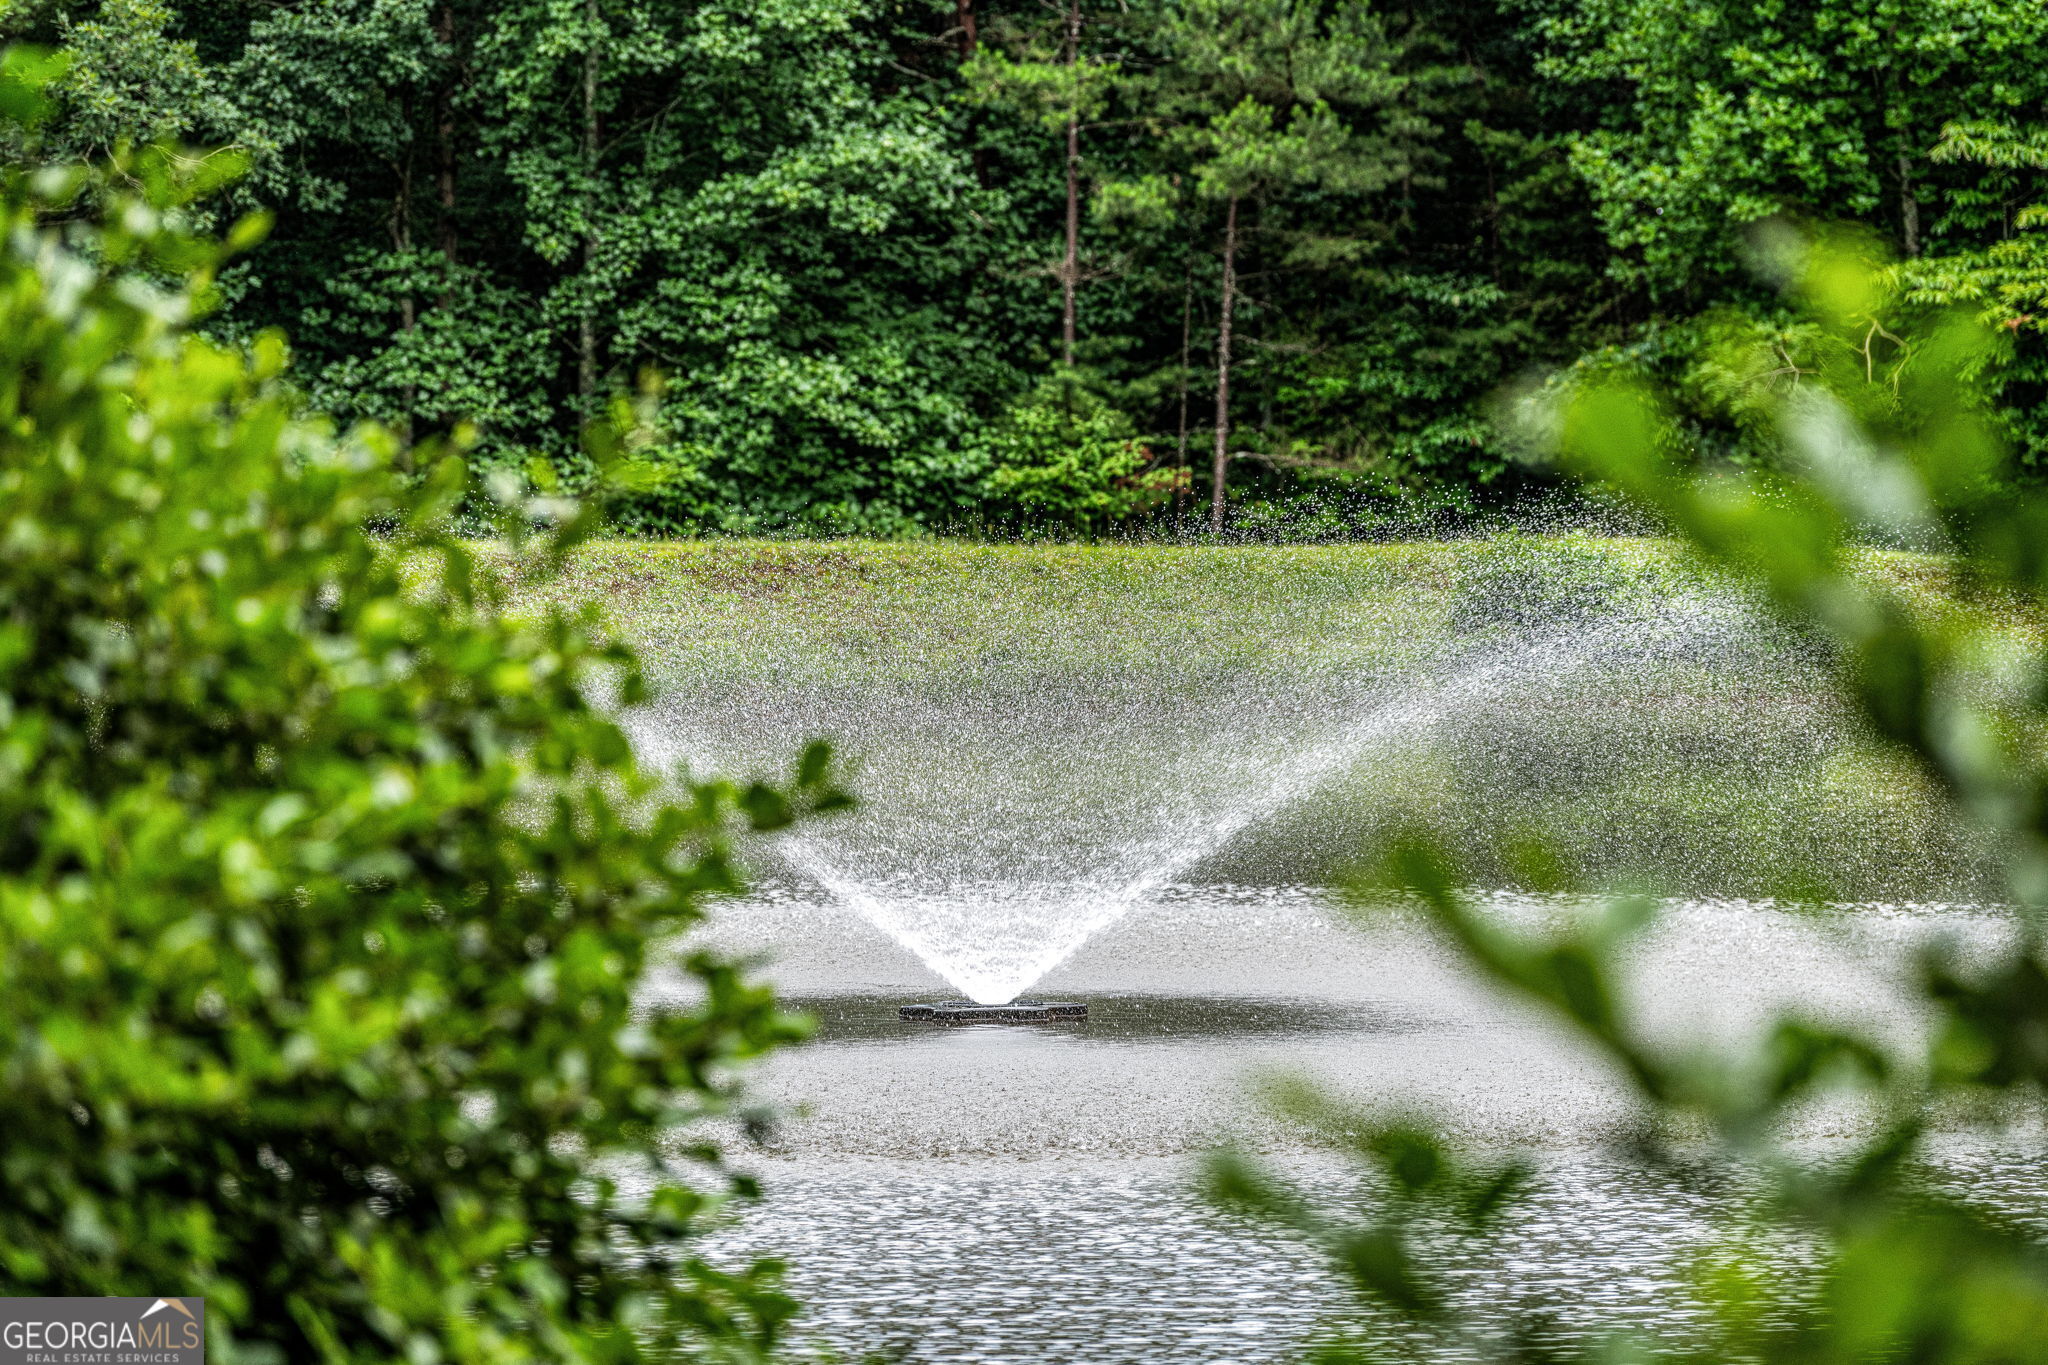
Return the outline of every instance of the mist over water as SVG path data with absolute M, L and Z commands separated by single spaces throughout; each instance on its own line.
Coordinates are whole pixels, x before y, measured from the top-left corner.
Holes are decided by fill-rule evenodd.
M 1063 677 L 1022 667 L 959 681 L 913 674 L 893 685 L 852 690 L 778 678 L 753 695 L 668 697 L 628 718 L 637 745 L 651 762 L 703 771 L 761 771 L 806 735 L 828 735 L 855 761 L 861 812 L 779 840 L 765 857 L 884 931 L 958 993 L 983 1004 L 1014 1000 L 1156 889 L 1185 877 L 1292 810 L 1342 787 L 1347 801 L 1368 808 L 1401 785 L 1389 773 L 1450 733 L 1541 710 L 1563 718 L 1578 701 L 1596 707 L 1617 678 L 1642 684 L 1729 666 L 1756 655 L 1763 638 L 1752 614 L 1731 601 L 1695 594 L 1538 612 L 1491 612 L 1485 629 L 1419 634 L 1368 659 L 1347 659 L 1325 639 L 1271 640 L 1256 669 L 1189 678 L 1165 659 L 1156 676 Z

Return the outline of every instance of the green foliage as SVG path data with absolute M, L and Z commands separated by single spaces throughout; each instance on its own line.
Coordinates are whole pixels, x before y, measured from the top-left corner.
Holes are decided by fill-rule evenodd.
M 1988 362 L 1987 395 L 2030 477 L 2048 460 L 2048 358 L 2039 239 L 2042 8 L 1999 0 L 1745 0 L 1701 8 L 1651 0 L 1148 0 L 1072 6 L 1006 0 L 718 0 L 680 7 L 640 0 L 20 0 L 0 11 L 0 31 L 65 49 L 56 111 L 34 138 L 7 133 L 0 158 L 61 163 L 156 141 L 228 150 L 247 178 L 187 211 L 201 221 L 262 208 L 277 215 L 273 235 L 222 273 L 208 334 L 237 342 L 276 326 L 293 337 L 292 379 L 322 411 L 383 422 L 409 446 L 472 426 L 477 466 L 523 469 L 540 457 L 572 488 L 589 476 L 578 433 L 649 368 L 669 377 L 650 456 L 666 473 L 616 508 L 629 529 L 909 533 L 983 521 L 982 431 L 1058 372 L 1127 411 L 1154 450 L 1214 425 L 1224 219 L 1240 199 L 1229 446 L 1245 500 L 1282 505 L 1348 485 L 1467 502 L 1515 497 L 1532 479 L 1487 420 L 1501 387 L 1588 353 L 1648 358 L 1696 404 L 1701 437 L 1740 460 L 1769 458 L 1761 427 L 1714 395 L 1721 334 L 1736 324 L 1780 332 L 1797 322 L 1749 279 L 1752 231 L 1767 220 L 1855 222 L 1890 246 L 1906 306 L 1977 306 L 2011 331 L 2011 352 Z M 1069 121 L 1090 213 L 1069 280 L 1065 252 Z M 1075 297 L 1072 367 L 1064 336 L 1065 293 Z
M 1045 132 L 1063 132 L 1070 119 L 1086 125 L 1099 120 L 1108 108 L 1122 73 L 1115 60 L 1098 60 L 1077 51 L 1075 61 L 1066 61 L 1062 51 L 1069 22 L 1066 14 L 1054 14 L 1052 26 L 1024 28 L 1012 23 L 982 37 L 982 46 L 962 63 L 960 73 L 968 99 L 976 103 L 1004 109 L 1032 120 Z M 993 38 L 1007 40 L 999 47 Z
M 119 183 L 172 184 L 174 173 L 144 155 L 89 186 L 83 174 L 8 174 L 0 190 L 0 644 L 0 1100 L 9 1128 L 0 1161 L 0 1294 L 202 1293 L 208 1300 L 209 1358 L 225 1362 L 762 1360 L 792 1312 L 772 1262 L 725 1274 L 690 1259 L 687 1240 L 729 1181 L 692 1122 L 733 1105 L 733 1066 L 801 1031 L 733 962 L 702 952 L 685 960 L 693 1001 L 650 1010 L 635 991 L 645 965 L 733 879 L 724 841 L 738 820 L 766 829 L 841 801 L 815 748 L 786 789 L 697 783 L 679 804 L 639 769 L 608 708 L 642 694 L 637 661 L 590 613 L 508 616 L 497 581 L 442 529 L 463 485 L 459 461 L 439 462 L 416 494 L 390 469 L 393 440 L 372 428 L 339 437 L 283 387 L 284 344 L 264 333 L 245 356 L 189 330 L 223 252 L 178 230 L 167 199 L 128 198 Z M 522 565 L 540 570 L 569 545 L 575 527 L 524 547 Z M 48 75 L 16 52 L 6 66 L 17 91 Z M 87 192 L 110 209 L 103 229 L 78 209 Z M 692 1167 L 710 1175 L 712 1194 L 683 1182 Z M 549 509 L 515 507 L 508 530 Z
M 1915 987 L 1932 1026 L 1923 1044 L 1880 1042 L 1795 1013 L 1778 1019 L 1732 1057 L 1656 1039 L 1621 984 L 1625 960 L 1654 916 L 1653 901 L 1612 898 L 1553 934 L 1497 923 L 1462 889 L 1468 878 L 1444 850 L 1414 837 L 1394 841 L 1372 886 L 1406 888 L 1469 965 L 1566 1024 L 1628 1082 L 1649 1113 L 1640 1155 L 1655 1167 L 1747 1172 L 1764 1192 L 1693 1281 L 1708 1313 L 1695 1348 L 1666 1347 L 1645 1335 L 1585 1346 L 1545 1338 L 1536 1324 L 1457 1305 L 1426 1229 L 1483 1233 L 1470 1211 L 1512 1194 L 1515 1169 L 1483 1166 L 1381 1115 L 1345 1110 L 1310 1093 L 1290 1099 L 1378 1174 L 1389 1202 L 1364 1224 L 1332 1216 L 1234 1160 L 1216 1168 L 1218 1194 L 1320 1239 L 1364 1300 L 1419 1332 L 1431 1349 L 1498 1361 L 1665 1360 L 2017 1362 L 2048 1356 L 2048 1262 L 2036 1238 L 1928 1185 L 1919 1160 L 1942 1127 L 2012 1112 L 2048 1088 L 2048 948 L 2038 911 L 2048 893 L 2048 763 L 2038 739 L 2048 725 L 2048 646 L 2009 628 L 2010 604 L 2048 599 L 2048 495 L 1991 496 L 2003 451 L 1971 381 L 1997 342 L 1966 312 L 1872 348 L 1868 324 L 1887 287 L 1858 255 L 1817 248 L 1797 263 L 1795 291 L 1826 357 L 1808 383 L 1776 397 L 1769 422 L 1782 458 L 1739 476 L 1696 461 L 1658 393 L 1637 382 L 1589 386 L 1573 397 L 1560 425 L 1562 449 L 1579 473 L 1620 488 L 1667 521 L 1695 552 L 1831 643 L 1845 689 L 1875 734 L 1921 771 L 2000 849 L 2007 895 L 2018 908 L 2010 941 L 1967 958 L 1938 945 L 1921 956 Z M 1951 537 L 1966 596 L 1935 613 L 1864 570 L 1871 534 Z M 1849 1152 L 1823 1158 L 1783 1144 L 1786 1116 L 1820 1094 L 1849 1100 L 1870 1122 Z M 1752 1252 L 1759 1230 L 1795 1235 L 1814 1249 L 1798 1268 L 1763 1264 Z M 1568 887 L 1550 851 L 1534 842 L 1508 850 L 1531 886 Z M 1329 1342 L 1321 1360 L 1384 1359 L 1397 1350 L 1370 1331 Z
M 972 485 L 950 452 L 974 424 L 969 409 L 989 374 L 1002 374 L 987 338 L 963 334 L 953 321 L 969 283 L 971 223 L 983 199 L 930 100 L 920 92 L 882 93 L 875 76 L 885 56 L 866 22 L 868 6 L 843 0 L 791 0 L 672 9 L 609 1 L 589 7 L 537 3 L 490 7 L 472 26 L 490 114 L 479 138 L 506 178 L 518 211 L 507 238 L 521 241 L 548 282 L 534 303 L 557 357 L 590 317 L 601 390 L 620 385 L 650 362 L 669 375 L 671 399 L 661 415 L 680 482 L 701 488 L 703 520 L 676 506 L 643 505 L 635 524 L 666 529 L 784 522 L 888 533 L 964 505 Z M 595 97 L 575 121 L 560 112 L 583 104 L 586 76 Z
M 1993 361 L 2000 384 L 1997 399 L 2003 430 L 2016 445 L 2018 460 L 2032 474 L 2048 467 L 2048 422 L 2043 422 L 2039 400 L 2048 390 L 2048 350 L 2039 339 L 2048 329 L 2048 192 L 2048 127 L 1979 121 L 1947 125 L 1930 155 L 1935 162 L 1974 164 L 1989 168 L 1995 180 L 1970 199 L 1987 200 L 1996 192 L 2003 231 L 1979 246 L 1905 262 L 1894 274 L 1906 300 L 1938 309 L 1966 303 L 1976 308 L 1981 319 L 2005 329 L 2014 338 L 2012 350 Z M 2016 204 L 2023 193 L 2035 202 Z
M 1534 339 L 1526 323 L 1509 316 L 1516 299 L 1498 284 L 1467 274 L 1390 272 L 1362 280 L 1339 308 L 1331 308 L 1265 362 L 1274 382 L 1273 415 L 1265 456 L 1280 467 L 1339 474 L 1410 491 L 1483 488 L 1508 474 L 1508 464 L 1484 409 L 1498 383 L 1500 358 L 1529 347 Z M 1373 321 L 1360 327 L 1345 316 L 1355 310 Z M 1317 333 L 1338 344 L 1314 344 Z
M 1573 161 L 1594 196 L 1617 279 L 1650 292 L 1669 316 L 1642 339 L 1683 367 L 1716 364 L 1711 354 L 1683 354 L 1702 308 L 1745 313 L 1769 329 L 1791 320 L 1747 284 L 1757 226 L 1775 218 L 1798 223 L 1855 221 L 1891 248 L 1906 303 L 1936 308 L 1967 301 L 2016 332 L 2012 352 L 1985 360 L 1994 372 L 1987 393 L 2028 475 L 2048 456 L 2048 431 L 2039 412 L 2048 366 L 2032 322 L 2045 288 L 2041 249 L 2027 225 L 2041 196 L 2039 136 L 2024 120 L 2048 93 L 2048 81 L 2034 55 L 2048 36 L 2048 10 L 1990 0 L 1822 0 L 1793 7 L 1767 0 L 1698 9 L 1645 0 L 1594 0 L 1560 7 L 1543 21 L 1545 72 L 1592 98 L 1625 89 L 1627 103 L 1571 142 Z M 1748 441 L 1743 454 L 1765 457 L 1769 443 Z
M 1159 467 L 1151 451 L 1137 437 L 1132 419 L 1084 391 L 1070 391 L 1067 385 L 1050 381 L 991 426 L 986 437 L 990 466 L 984 484 L 997 509 L 1018 507 L 1031 524 L 1088 531 L 1162 505 L 1188 483 L 1185 467 Z
M 2035 463 L 2038 416 L 2023 406 L 2040 355 L 2016 335 L 2032 320 L 1988 300 L 1988 273 L 1970 256 L 1892 261 L 1881 244 L 1862 232 L 1829 233 L 1830 252 L 1855 260 L 1869 286 L 1859 294 L 1853 324 L 1830 325 L 1787 303 L 1715 307 L 1691 319 L 1646 330 L 1631 344 L 1593 350 L 1547 382 L 1549 390 L 1598 387 L 1620 373 L 1650 377 L 1660 384 L 1673 421 L 1672 440 L 1698 458 L 1740 466 L 1772 465 L 1784 456 L 1780 419 L 1784 404 L 1817 386 L 1882 404 L 1895 394 L 1915 347 L 1909 340 L 1966 303 L 1991 327 L 1983 346 L 1958 361 L 1967 387 L 1958 401 L 1971 403 L 2015 452 L 2018 468 L 2002 466 L 2001 477 L 2022 477 Z M 1774 274 L 1807 249 L 1803 240 L 1781 229 L 1755 233 L 1753 253 L 1766 272 Z
M 1158 85 L 1159 111 L 1173 122 L 1169 140 L 1187 162 L 1195 192 L 1210 201 L 1259 197 L 1298 187 L 1321 186 L 1341 192 L 1371 193 L 1417 173 L 1421 146 L 1439 135 L 1439 129 L 1405 99 L 1418 77 L 1399 68 L 1407 53 L 1372 6 L 1352 0 L 1331 9 L 1301 0 L 1190 0 L 1172 11 L 1161 33 L 1172 59 Z M 1343 118 L 1345 109 L 1363 112 L 1367 120 Z
M 1663 291 L 1694 289 L 1741 274 L 1741 229 L 1776 215 L 1873 218 L 1915 255 L 1923 238 L 1943 235 L 1939 211 L 1949 187 L 1926 162 L 1944 123 L 2022 106 L 2042 92 L 2042 74 L 2032 54 L 2048 33 L 2048 14 L 1996 0 L 1820 0 L 1791 7 L 1773 0 L 1747 0 L 1703 10 L 1652 0 L 1590 0 L 1558 12 L 1546 22 L 1548 73 L 1586 88 L 1621 81 L 1629 96 L 1627 110 L 1575 141 L 1574 158 L 1596 196 L 1606 233 L 1621 253 L 1615 267 Z
M 172 6 L 155 0 L 108 0 L 85 14 L 57 8 L 51 34 L 63 47 L 62 68 L 39 88 L 61 101 L 62 117 L 55 121 L 54 138 L 45 137 L 38 150 L 53 160 L 73 160 L 106 155 L 122 144 L 175 140 L 199 122 L 221 117 L 229 107 L 218 90 L 218 73 L 208 68 L 192 43 L 172 37 L 168 31 L 176 18 Z M 0 136 L 0 147 L 15 157 L 24 152 L 17 127 Z M 0 37 L 22 18 L 0 9 Z
M 1183 386 L 1198 428 L 1205 413 L 1216 219 L 1196 195 L 1195 163 L 1277 178 L 1245 245 L 1254 286 L 1240 307 L 1238 444 L 1263 457 L 1246 481 L 1284 500 L 1299 482 L 1371 470 L 1397 484 L 1463 483 L 1484 462 L 1483 395 L 1538 342 L 1527 321 L 1490 315 L 1525 307 L 1521 288 L 1473 275 L 1471 203 L 1480 181 L 1421 149 L 1451 124 L 1412 118 L 1445 88 L 1474 89 L 1469 115 L 1515 90 L 1525 58 L 1494 59 L 1491 24 L 1454 7 L 1395 22 L 1363 4 L 1323 22 L 1302 5 L 1213 15 L 1262 62 L 1294 63 L 1308 84 L 1278 94 L 1273 70 L 1222 72 L 1214 32 L 1180 53 L 1193 16 L 1165 3 L 1088 7 L 1073 67 L 1036 0 L 974 0 L 982 43 L 961 44 L 956 4 L 833 0 L 665 8 L 634 0 L 488 5 L 476 0 L 351 0 L 287 8 L 243 0 L 45 0 L 12 8 L 0 26 L 73 49 L 72 100 L 24 155 L 67 160 L 123 135 L 240 148 L 250 171 L 219 208 L 275 210 L 272 237 L 223 273 L 209 333 L 237 341 L 278 325 L 293 336 L 292 379 L 321 410 L 382 420 L 409 444 L 473 426 L 475 463 L 524 470 L 539 455 L 572 488 L 588 475 L 577 431 L 648 367 L 669 377 L 651 458 L 666 471 L 617 507 L 621 524 L 645 530 L 830 529 L 890 534 L 981 519 L 987 494 L 981 430 L 1028 397 L 1058 361 L 1057 239 L 1063 229 L 1064 120 L 1083 122 L 1084 178 L 1108 201 L 1137 186 L 1153 212 L 1091 223 L 1081 262 L 1077 379 L 1132 415 L 1152 448 L 1177 447 Z M 1563 165 L 1554 146 L 1509 168 L 1497 143 L 1486 172 L 1487 195 L 1513 194 L 1525 167 Z M 1383 299 L 1424 291 L 1440 300 L 1393 336 L 1378 324 Z M 1234 90 L 1251 93 L 1273 126 L 1251 142 L 1233 135 Z M 1488 52 L 1486 97 L 1451 51 Z M 1177 326 L 1192 277 L 1193 346 L 1182 364 Z M 1438 187 L 1455 208 L 1416 218 L 1417 197 Z

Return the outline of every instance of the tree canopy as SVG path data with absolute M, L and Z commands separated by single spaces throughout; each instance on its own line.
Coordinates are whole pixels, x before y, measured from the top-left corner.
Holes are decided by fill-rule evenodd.
M 61 162 L 158 141 L 231 152 L 248 171 L 195 209 L 221 223 L 259 206 L 276 214 L 271 238 L 222 275 L 209 333 L 229 341 L 281 326 L 293 340 L 289 376 L 315 406 L 422 441 L 474 423 L 476 463 L 526 469 L 539 458 L 575 488 L 591 476 L 577 433 L 611 396 L 663 377 L 646 477 L 611 507 L 621 525 L 652 530 L 779 528 L 889 533 L 1192 511 L 1223 471 L 1248 512 L 1422 489 L 1457 503 L 1511 496 L 1531 479 L 1488 418 L 1502 391 L 1534 368 L 1644 364 L 1683 397 L 1689 437 L 1735 461 L 1771 458 L 1754 419 L 1769 379 L 1727 371 L 1728 337 L 1774 337 L 1801 375 L 1811 332 L 1748 269 L 1763 224 L 1860 224 L 1870 257 L 1910 279 L 1883 325 L 1896 332 L 1924 309 L 1967 300 L 2004 329 L 1987 398 L 2029 479 L 2047 457 L 2039 238 L 2048 17 L 2002 0 L 1734 0 L 1696 7 L 1657 0 L 1071 0 L 328 0 L 30 0 L 0 17 L 0 35 L 62 50 L 56 114 L 9 155 Z M 1152 490 L 1086 510 L 1028 501 L 1046 457 L 1012 466 L 1017 420 L 1056 379 L 1063 413 L 1130 432 L 1129 444 L 1078 434 L 1061 454 L 1084 486 Z

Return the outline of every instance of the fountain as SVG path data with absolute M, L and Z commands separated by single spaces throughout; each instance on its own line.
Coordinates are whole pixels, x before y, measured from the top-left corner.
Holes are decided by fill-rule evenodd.
M 773 854 L 903 947 L 967 999 L 962 1005 L 906 1005 L 903 1018 L 936 1022 L 1022 1022 L 1056 1017 L 1018 1002 L 1025 991 L 1153 893 L 1226 847 L 1243 832 L 1472 709 L 1513 697 L 1520 704 L 1568 696 L 1574 680 L 1591 667 L 1647 661 L 1737 629 L 1741 612 L 1726 602 L 1666 599 L 1648 610 L 1569 615 L 1548 631 L 1522 620 L 1475 637 L 1469 632 L 1393 678 L 1325 672 L 1299 680 L 1289 706 L 1271 695 L 1229 698 L 1230 729 L 1195 737 L 1148 731 L 1138 746 L 1152 771 L 1119 766 L 1106 747 L 1051 727 L 1021 733 L 1008 707 L 950 715 L 951 734 L 896 745 L 913 753 L 944 743 L 953 747 L 947 784 L 932 791 L 930 774 L 868 773 L 861 786 L 879 797 L 856 821 L 782 838 Z M 732 770 L 729 738 L 674 711 L 654 708 L 629 721 L 643 750 L 706 770 Z M 804 721 L 778 717 L 778 737 Z M 825 733 L 855 727 L 812 722 Z
M 1560 608 L 1541 574 L 1499 573 L 1461 599 L 1470 568 L 1510 559 L 1492 546 L 1435 546 L 1395 594 L 1351 567 L 1318 579 L 1316 557 L 1132 557 L 1154 590 L 1145 600 L 1066 592 L 1058 556 L 1032 560 L 1055 585 L 1030 599 L 921 581 L 893 598 L 861 580 L 817 608 L 739 586 L 722 654 L 705 610 L 680 627 L 666 695 L 626 719 L 647 761 L 743 775 L 777 772 L 805 736 L 834 738 L 863 807 L 746 849 L 756 888 L 713 912 L 701 932 L 707 947 L 756 960 L 788 1006 L 817 1021 L 813 1042 L 772 1055 L 749 1083 L 769 1123 L 746 1156 L 774 1193 L 701 1247 L 714 1266 L 784 1255 L 804 1266 L 819 1333 L 849 1358 L 900 1344 L 906 1360 L 1044 1358 L 1145 1365 L 1224 1357 L 1268 1365 L 1299 1357 L 1330 1318 L 1317 1263 L 1215 1218 L 1186 1187 L 1191 1155 L 1232 1143 L 1339 1205 L 1358 1193 L 1329 1174 L 1327 1139 L 1254 1097 L 1244 1080 L 1279 1073 L 1312 1077 L 1335 1095 L 1443 1124 L 1456 1140 L 1539 1149 L 1545 1203 L 1502 1224 L 1500 1261 L 1472 1265 L 1471 1292 L 1604 1309 L 1617 1282 L 1651 1322 L 1685 1298 L 1656 1268 L 1698 1264 L 1702 1193 L 1601 1164 L 1637 1130 L 1639 1109 L 1574 1039 L 1464 972 L 1419 915 L 1347 915 L 1337 858 L 1418 826 L 1459 850 L 1489 914 L 1536 931 L 1587 906 L 1524 893 L 1524 865 L 1479 860 L 1532 828 L 1590 881 L 1652 867 L 1682 882 L 1630 964 L 1627 996 L 1674 1030 L 1723 1038 L 1784 1005 L 1860 1031 L 1915 1026 L 1885 1001 L 1925 937 L 1992 926 L 1965 908 L 1900 905 L 1902 884 L 1956 895 L 1963 849 L 1897 799 L 1876 807 L 1843 800 L 1840 767 L 1864 760 L 1810 657 L 1737 604 L 1681 583 Z M 1829 890 L 1888 903 L 1837 919 L 1747 899 L 1770 885 L 1772 849 L 1845 875 Z M 1218 564 L 1244 577 L 1154 629 L 1160 599 Z M 681 979 L 649 990 L 650 1009 L 692 999 Z M 1838 1136 L 1844 1115 L 1823 1107 L 1810 1120 L 1816 1137 Z M 1210 624 L 1241 593 L 1253 604 Z

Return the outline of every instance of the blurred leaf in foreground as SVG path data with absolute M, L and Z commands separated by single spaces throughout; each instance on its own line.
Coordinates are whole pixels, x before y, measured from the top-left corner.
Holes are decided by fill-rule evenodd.
M 2017 1362 L 2048 1359 L 2048 1253 L 2039 1237 L 1936 1190 L 1925 1178 L 1930 1133 L 1974 1120 L 2021 1121 L 2037 1140 L 2048 1049 L 2048 965 L 2038 912 L 2048 899 L 2048 665 L 2038 621 L 2048 600 L 2048 495 L 2003 481 L 2002 455 L 1971 384 L 1999 339 L 1976 316 L 1928 313 L 1910 330 L 1884 324 L 1896 279 L 1841 242 L 1806 247 L 1786 272 L 1817 326 L 1836 338 L 1835 364 L 1777 394 L 1769 418 L 1784 457 L 1769 469 L 1718 469 L 1691 457 L 1657 392 L 1621 379 L 1575 392 L 1557 421 L 1562 457 L 1586 477 L 1624 490 L 1715 569 L 1833 644 L 1843 686 L 1873 730 L 1927 772 L 2000 849 L 2015 926 L 2009 942 L 1967 960 L 1932 949 L 1921 964 L 1916 992 L 1932 1023 L 1922 1045 L 1888 1046 L 1797 1015 L 1775 1020 L 1735 1055 L 1655 1041 L 1622 990 L 1624 952 L 1654 912 L 1654 901 L 1611 898 L 1547 931 L 1500 922 L 1466 892 L 1456 861 L 1422 837 L 1396 840 L 1360 889 L 1363 904 L 1407 895 L 1476 971 L 1544 1010 L 1606 1057 L 1639 1101 L 1645 1121 L 1632 1159 L 1651 1171 L 1734 1176 L 1758 1192 L 1717 1248 L 1684 1269 L 1704 1325 L 1681 1347 L 1634 1323 L 1605 1338 L 1565 1337 L 1534 1316 L 1451 1293 L 1444 1239 L 1494 1235 L 1464 1215 L 1475 1200 L 1497 1218 L 1520 1184 L 1413 1123 L 1296 1090 L 1284 1101 L 1353 1153 L 1380 1192 L 1365 1222 L 1343 1217 L 1231 1156 L 1211 1170 L 1215 1194 L 1321 1241 L 1362 1302 L 1358 1329 L 1326 1340 L 1316 1359 L 1353 1362 L 1411 1357 L 1535 1361 Z M 1865 545 L 1904 537 L 1948 549 L 1957 593 L 1936 608 L 1863 571 Z M 1820 1093 L 1852 1099 L 1864 1136 L 1824 1157 L 1786 1144 L 1787 1116 Z M 1812 1248 L 1791 1267 L 1762 1248 L 1773 1241 Z
M 284 342 L 263 335 L 244 354 L 188 331 L 224 249 L 180 231 L 166 154 L 151 151 L 92 174 L 97 218 L 77 211 L 81 174 L 0 175 L 0 993 L 0 1295 L 202 1294 L 215 1362 L 574 1362 L 765 1358 L 793 1310 L 773 1263 L 717 1272 L 690 1258 L 688 1236 L 737 1182 L 689 1125 L 729 1106 L 736 1065 L 802 1031 L 734 962 L 703 952 L 686 960 L 680 999 L 651 1009 L 636 987 L 654 955 L 733 882 L 726 837 L 745 817 L 776 826 L 843 802 L 821 749 L 784 788 L 698 784 L 677 804 L 645 773 L 598 699 L 638 695 L 637 660 L 590 612 L 516 618 L 447 524 L 463 479 L 452 459 L 414 491 L 392 470 L 393 439 L 373 428 L 339 436 L 283 388 Z M 49 65 L 12 53 L 0 65 L 0 114 L 33 119 Z

